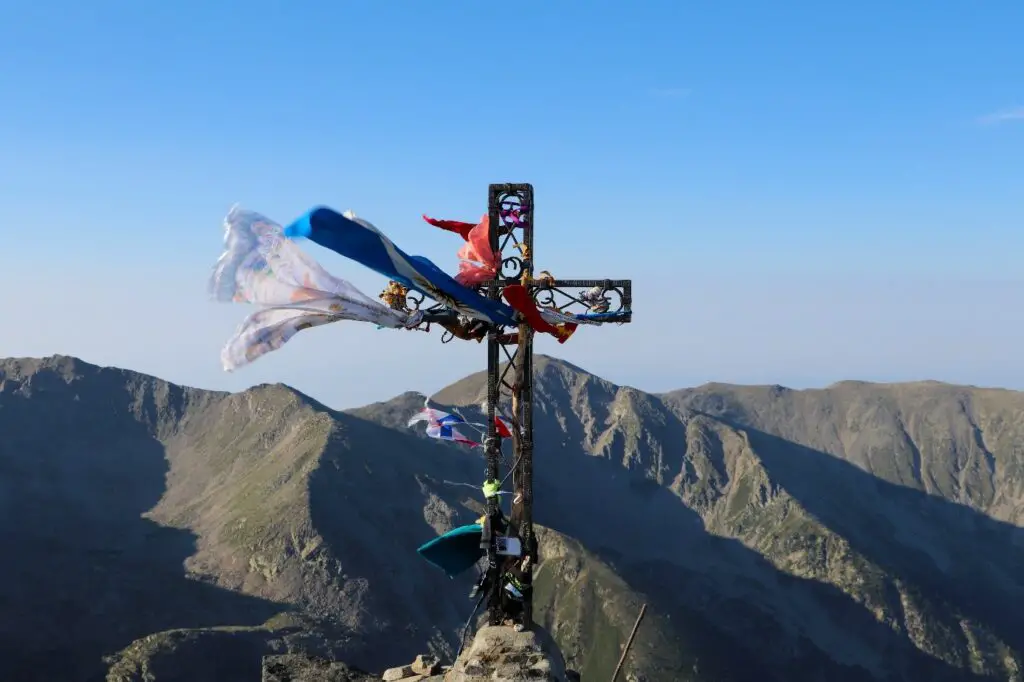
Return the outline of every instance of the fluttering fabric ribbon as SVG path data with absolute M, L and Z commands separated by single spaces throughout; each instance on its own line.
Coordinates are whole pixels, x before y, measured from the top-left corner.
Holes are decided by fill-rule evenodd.
M 214 268 L 208 284 L 209 293 L 214 300 L 225 302 L 243 302 L 265 306 L 246 317 L 220 354 L 225 371 L 233 371 L 282 346 L 299 331 L 341 320 L 368 322 L 387 328 L 412 328 L 422 322 L 422 312 L 409 313 L 394 310 L 367 296 L 350 283 L 331 275 L 296 244 L 283 236 L 283 227 L 260 214 L 235 206 L 225 219 L 225 249 Z
M 334 322 L 341 319 L 334 315 L 284 307 L 272 307 L 259 310 L 247 316 L 243 322 L 221 351 L 221 361 L 223 369 L 230 372 L 251 363 L 260 357 L 281 347 L 300 331 Z
M 479 447 L 480 443 L 466 437 L 456 426 L 463 425 L 469 425 L 463 417 L 425 406 L 421 411 L 415 414 L 409 421 L 407 427 L 422 421 L 427 421 L 426 435 L 433 438 L 464 444 L 473 447 Z
M 480 444 L 467 438 L 454 428 L 450 431 L 442 431 L 441 426 L 464 426 L 480 433 L 481 437 L 485 436 L 487 432 L 487 424 L 469 421 L 460 414 L 452 414 L 429 406 L 430 398 L 425 398 L 424 407 L 409 420 L 408 426 L 424 421 L 428 423 L 427 436 L 475 445 Z M 508 439 L 512 437 L 512 428 L 511 421 L 503 415 L 494 414 L 495 433 L 498 437 Z M 480 408 L 486 414 L 486 404 Z
M 598 326 L 607 322 L 618 321 L 623 313 L 615 312 L 573 314 L 564 312 L 553 307 L 539 307 L 530 295 L 522 285 L 515 284 L 505 287 L 502 292 L 511 307 L 524 314 L 527 320 L 539 318 L 553 327 L 562 327 L 553 333 L 563 342 L 569 337 L 579 324 Z M 547 327 L 539 328 L 535 326 L 535 330 L 552 333 Z
M 556 337 L 560 343 L 564 343 L 573 333 L 577 327 L 577 322 L 563 322 L 555 325 L 548 322 L 525 287 L 517 284 L 504 287 L 502 291 L 502 295 L 511 307 L 523 315 L 527 322 L 535 331 L 550 334 Z
M 495 415 L 494 420 L 497 435 L 502 438 L 512 438 L 512 427 L 509 420 L 499 415 Z
M 477 225 L 470 223 L 451 220 L 435 219 L 423 214 L 422 217 L 428 224 L 460 235 L 464 240 L 468 240 L 470 231 Z
M 423 220 L 432 225 L 459 234 L 466 242 L 456 254 L 460 260 L 459 272 L 454 279 L 464 286 L 475 286 L 487 281 L 495 279 L 500 263 L 500 258 L 497 252 L 491 248 L 489 217 L 485 214 L 479 223 L 474 224 L 457 221 L 433 219 L 423 214 Z
M 285 237 L 293 239 L 306 238 L 317 244 L 381 274 L 409 289 L 425 294 L 444 306 L 470 318 L 493 324 L 511 326 L 515 324 L 514 310 L 502 302 L 489 299 L 472 288 L 461 284 L 425 257 L 411 255 L 403 251 L 380 230 L 367 221 L 322 206 L 312 209 L 284 228 Z
M 587 313 L 583 314 L 573 314 L 550 308 L 539 308 L 539 315 L 546 321 L 554 325 L 563 324 L 580 324 L 596 326 L 603 324 L 607 321 L 613 321 L 618 314 L 606 314 L 599 316 Z

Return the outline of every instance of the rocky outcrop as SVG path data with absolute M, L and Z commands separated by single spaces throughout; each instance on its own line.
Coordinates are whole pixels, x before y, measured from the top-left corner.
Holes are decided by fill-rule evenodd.
M 284 655 L 264 656 L 262 663 L 262 682 L 375 682 L 377 678 L 339 662 L 303 654 L 288 654 Z
M 450 668 L 440 666 L 435 658 L 420 656 L 410 665 L 390 669 L 383 674 L 383 682 L 512 682 L 522 680 L 533 680 L 553 682 L 569 682 L 580 679 L 571 671 L 566 671 L 563 655 L 550 635 L 538 626 L 523 632 L 507 626 L 485 626 L 478 631 L 471 645 L 466 648 Z

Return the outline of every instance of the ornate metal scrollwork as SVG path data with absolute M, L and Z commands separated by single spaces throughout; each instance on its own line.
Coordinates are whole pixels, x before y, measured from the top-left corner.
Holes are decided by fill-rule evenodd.
M 422 313 L 422 321 L 417 325 L 407 329 L 429 332 L 431 323 L 443 324 L 450 311 L 443 305 L 437 304 L 424 308 L 423 305 L 427 297 L 418 292 L 409 289 L 396 281 L 391 280 L 379 295 L 380 300 L 391 309 L 408 314 L 417 313 Z
M 423 308 L 426 296 L 416 291 L 410 289 L 395 281 L 391 280 L 379 295 L 379 299 L 392 309 L 401 312 L 409 313 L 421 310 L 435 312 L 446 306 L 438 304 Z
M 566 314 L 598 314 L 603 316 L 602 321 L 622 323 L 631 321 L 631 282 L 627 280 L 557 280 L 550 273 L 543 271 L 534 280 L 533 296 L 538 307 L 551 309 Z M 570 289 L 577 289 L 577 293 L 572 293 Z
M 501 268 L 499 275 L 499 279 L 518 279 L 522 274 L 524 267 L 523 259 L 517 256 L 502 257 Z
M 406 306 L 408 310 L 413 311 L 420 310 L 422 305 L 426 299 L 426 297 L 418 292 L 414 291 L 408 291 L 406 295 Z
M 517 191 L 507 191 L 498 196 L 498 223 L 494 227 L 498 240 L 498 249 L 501 259 L 501 269 L 497 275 L 498 279 L 509 280 L 521 278 L 526 269 L 526 261 L 530 256 L 528 252 L 528 240 L 526 231 L 531 228 L 531 208 L 528 204 L 524 195 Z

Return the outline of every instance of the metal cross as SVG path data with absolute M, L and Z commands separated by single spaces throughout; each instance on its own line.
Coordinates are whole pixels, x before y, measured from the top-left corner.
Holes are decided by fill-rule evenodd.
M 487 436 L 485 440 L 487 480 L 500 480 L 501 443 L 494 418 L 503 392 L 511 397 L 514 494 L 507 536 L 519 536 L 522 546 L 522 557 L 506 557 L 498 554 L 493 530 L 501 515 L 498 496 L 488 498 L 488 519 L 483 540 L 487 547 L 488 571 L 492 572 L 487 599 L 490 624 L 497 625 L 511 620 L 518 626 L 529 628 L 532 623 L 532 576 L 537 560 L 537 545 L 533 527 L 533 328 L 519 317 L 518 334 L 510 334 L 501 329 L 491 329 L 488 334 Z M 483 285 L 488 298 L 499 300 L 504 286 L 522 283 L 541 309 L 550 308 L 566 313 L 604 313 L 604 321 L 622 323 L 631 322 L 631 280 L 559 280 L 544 272 L 534 277 L 533 243 L 534 229 L 534 197 L 532 184 L 493 184 L 489 186 L 488 207 L 491 247 L 502 258 L 497 278 Z M 507 596 L 503 598 L 505 575 L 511 569 L 524 588 L 521 606 L 513 609 Z M 586 289 L 573 295 L 566 289 Z M 502 354 L 507 362 L 502 368 Z

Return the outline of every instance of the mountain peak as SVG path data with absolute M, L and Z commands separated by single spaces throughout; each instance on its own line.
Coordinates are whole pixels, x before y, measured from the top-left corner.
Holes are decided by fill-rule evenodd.
M 535 357 L 535 516 L 541 549 L 535 576 L 535 612 L 562 644 L 567 660 L 586 679 L 608 679 L 642 600 L 652 604 L 630 658 L 631 675 L 653 680 L 709 679 L 879 679 L 889 670 L 904 671 L 893 680 L 930 679 L 1010 679 L 1024 664 L 1024 619 L 1011 606 L 1024 589 L 1021 486 L 1024 395 L 930 383 L 888 385 L 846 382 L 841 390 L 711 385 L 661 397 L 614 385 L 562 359 Z M 404 426 L 426 398 L 418 391 L 341 414 L 282 383 L 264 384 L 233 394 L 186 388 L 127 370 L 97 367 L 68 356 L 0 360 L 0 489 L 5 533 L 19 549 L 6 562 L 0 597 L 11 608 L 13 667 L 49 679 L 67 679 L 73 669 L 99 674 L 100 655 L 136 640 L 155 656 L 257 665 L 263 653 L 323 646 L 367 670 L 428 645 L 432 655 L 449 656 L 469 610 L 462 590 L 415 555 L 418 544 L 479 517 L 483 452 L 428 440 L 421 430 Z M 482 371 L 435 395 L 479 405 L 486 382 Z M 68 621 L 51 617 L 64 604 L 79 616 Z M 299 615 L 310 623 L 284 633 Z
M 14 379 L 26 379 L 41 372 L 51 371 L 67 379 L 89 372 L 98 371 L 102 367 L 87 362 L 73 356 L 55 354 L 50 356 L 40 357 L 22 357 L 0 358 L 0 378 L 6 375 Z
M 605 391 L 615 392 L 617 386 L 584 369 L 565 360 L 542 354 L 535 354 L 533 362 L 535 390 L 540 393 L 579 386 L 595 382 L 601 385 Z M 479 405 L 485 401 L 487 392 L 487 371 L 480 371 L 469 375 L 441 389 L 431 396 L 431 400 L 440 404 L 460 406 Z M 500 365 L 504 369 L 508 364 L 504 362 Z M 507 377 L 510 382 L 513 377 Z
M 277 401 L 289 402 L 294 401 L 302 405 L 308 406 L 320 412 L 336 412 L 333 409 L 301 391 L 287 384 L 280 382 L 262 383 L 254 385 L 234 395 L 247 396 L 272 402 Z M 221 395 L 228 395 L 226 392 Z
M 344 413 L 394 429 L 404 430 L 410 418 L 423 407 L 426 397 L 421 393 L 414 391 L 407 391 L 389 400 L 377 402 L 356 408 L 345 410 Z
M 595 376 L 594 374 L 566 360 L 543 354 L 534 354 L 534 368 L 542 370 L 551 367 L 558 369 L 560 371 L 565 371 L 580 374 Z

